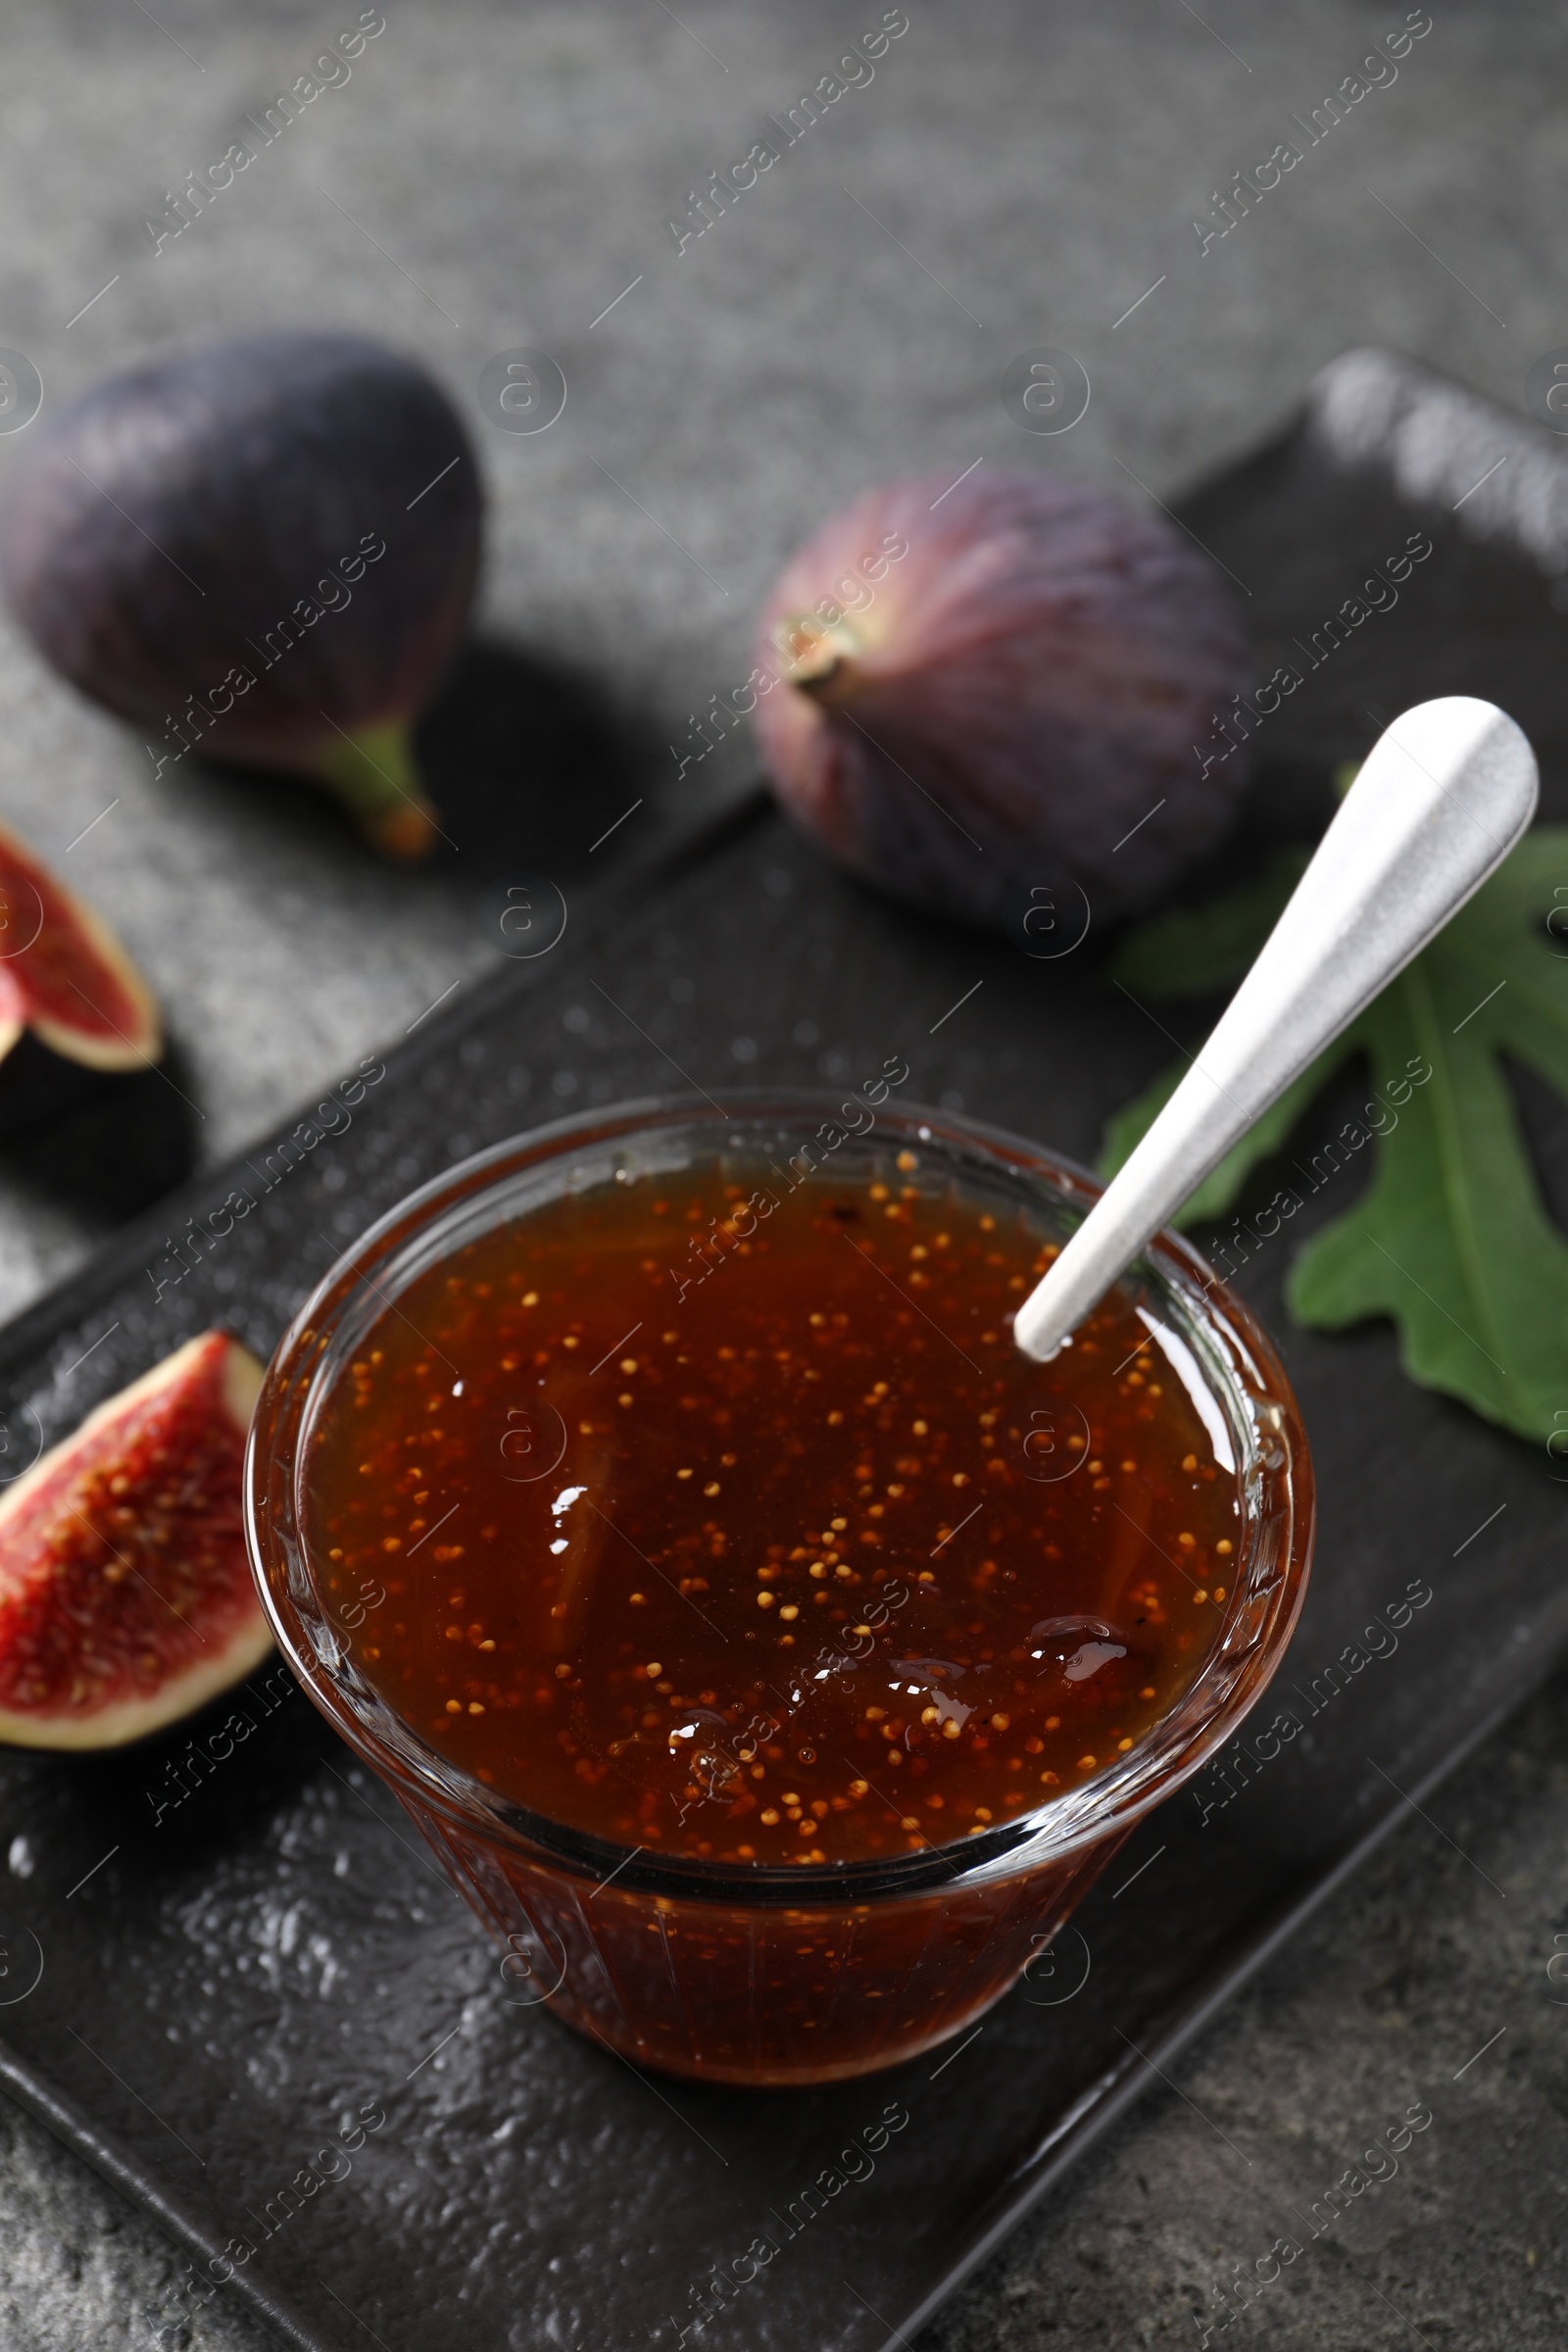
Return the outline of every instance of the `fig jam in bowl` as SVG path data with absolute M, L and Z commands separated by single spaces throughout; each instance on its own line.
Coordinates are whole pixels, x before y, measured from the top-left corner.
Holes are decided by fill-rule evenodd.
M 846 1100 L 798 1093 L 637 1102 L 537 1131 L 455 1167 L 380 1221 L 327 1274 L 275 1354 L 252 1430 L 245 1476 L 251 1557 L 279 1644 L 319 1709 L 391 1787 L 500 1945 L 503 1987 L 642 2064 L 754 2087 L 824 2082 L 893 2065 L 964 2030 L 1034 1961 L 1133 1826 L 1230 1738 L 1276 1669 L 1303 1598 L 1314 1523 L 1310 1463 L 1290 1387 L 1259 1326 L 1180 1239 L 1161 1235 L 1053 1364 L 1034 1365 L 1012 1344 L 1011 1314 L 1099 1195 L 1093 1180 L 1020 1140 L 947 1113 L 893 1104 L 886 1076 Z

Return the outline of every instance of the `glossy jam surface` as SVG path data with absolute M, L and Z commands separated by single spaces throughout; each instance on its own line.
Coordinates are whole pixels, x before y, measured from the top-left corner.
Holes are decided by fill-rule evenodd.
M 1119 1760 L 1185 1694 L 1216 1644 L 1243 1526 L 1229 1433 L 1184 1344 L 1116 1293 L 1056 1364 L 1034 1366 L 1012 1345 L 1009 1316 L 1054 1250 L 1016 1210 L 966 1197 L 906 1151 L 885 1176 L 789 1183 L 773 1166 L 643 1177 L 536 1208 L 426 1269 L 375 1320 L 311 1420 L 305 1522 L 321 1600 L 363 1675 L 419 1737 L 494 1789 L 541 1815 L 623 1845 L 742 1864 L 828 1863 L 888 1857 L 958 1839 L 1036 1808 Z

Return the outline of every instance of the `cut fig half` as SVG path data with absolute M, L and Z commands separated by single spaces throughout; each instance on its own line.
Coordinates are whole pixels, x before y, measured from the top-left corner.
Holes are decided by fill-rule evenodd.
M 0 1060 L 27 1026 L 53 1052 L 97 1071 L 122 1071 L 151 1066 L 162 1056 L 163 1041 L 158 1003 L 130 957 L 105 922 L 68 889 L 14 832 L 0 823 Z
M 0 1494 L 0 1740 L 31 1747 L 83 1750 L 122 1745 L 180 1720 L 255 1670 L 271 1642 L 248 1566 L 242 1525 L 242 1453 L 264 1368 L 242 1345 L 217 1331 L 201 1335 L 105 1403 Z

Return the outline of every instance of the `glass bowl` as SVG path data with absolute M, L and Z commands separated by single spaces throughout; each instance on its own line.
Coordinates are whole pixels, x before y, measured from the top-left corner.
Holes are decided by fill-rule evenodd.
M 1124 1838 L 1231 1739 L 1278 1666 L 1302 1602 L 1313 1535 L 1312 1470 L 1297 1407 L 1280 1363 L 1258 1323 L 1179 1236 L 1158 1235 L 1123 1282 L 1184 1349 L 1239 1472 L 1241 1534 L 1213 1649 L 1175 1706 L 1094 1778 L 982 1833 L 889 1859 L 821 1864 L 708 1861 L 617 1845 L 511 1802 L 439 1752 L 361 1674 L 339 1613 L 328 1613 L 309 1539 L 303 1473 L 314 1417 L 369 1328 L 414 1279 L 476 1237 L 563 1196 L 615 1185 L 618 1173 L 755 1166 L 758 1159 L 868 1183 L 912 1149 L 922 1181 L 1027 1217 L 1044 1240 L 1065 1240 L 1100 1195 L 1095 1179 L 1026 1141 L 953 1114 L 885 1100 L 867 1123 L 849 1135 L 850 1106 L 827 1093 L 732 1093 L 728 1109 L 692 1098 L 639 1101 L 542 1128 L 466 1160 L 410 1197 L 349 1250 L 317 1288 L 274 1354 L 255 1416 L 246 1458 L 246 1532 L 261 1594 L 281 1650 L 318 1708 L 395 1791 L 458 1888 L 498 1939 L 506 1988 L 632 2060 L 689 2077 L 754 2086 L 824 2082 L 895 2065 L 965 2030 L 1039 1957 Z

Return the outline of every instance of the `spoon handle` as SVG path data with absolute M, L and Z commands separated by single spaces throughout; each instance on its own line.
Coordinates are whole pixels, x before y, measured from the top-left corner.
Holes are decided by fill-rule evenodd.
M 1522 730 L 1494 705 L 1467 696 L 1429 701 L 1405 711 L 1382 734 L 1341 806 L 1293 896 L 1200 1054 L 1102 1197 L 1017 1312 L 1013 1335 L 1024 1353 L 1043 1362 L 1054 1354 L 1158 1229 L 1167 1223 L 1226 1153 L 1312 1061 L 1426 945 L 1504 859 L 1530 822 L 1539 796 L 1536 761 Z

